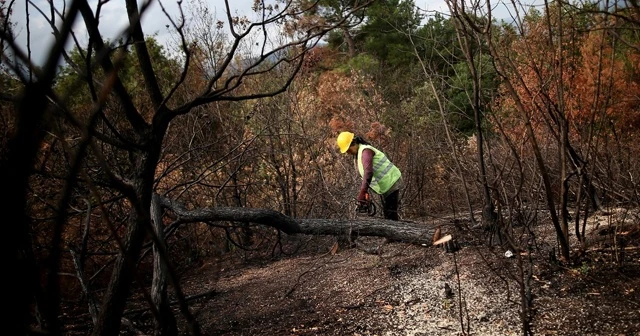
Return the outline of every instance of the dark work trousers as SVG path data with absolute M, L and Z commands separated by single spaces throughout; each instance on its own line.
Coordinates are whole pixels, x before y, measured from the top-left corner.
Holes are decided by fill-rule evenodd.
M 383 205 L 384 213 L 384 218 L 392 220 L 399 220 L 398 210 L 399 202 L 399 189 L 384 197 L 381 197 Z

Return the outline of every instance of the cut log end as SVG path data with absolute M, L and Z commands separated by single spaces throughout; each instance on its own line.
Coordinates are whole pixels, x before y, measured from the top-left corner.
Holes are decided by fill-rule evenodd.
M 451 240 L 452 238 L 452 236 L 451 235 L 447 235 L 433 242 L 433 243 L 434 246 L 438 245 L 443 244 Z

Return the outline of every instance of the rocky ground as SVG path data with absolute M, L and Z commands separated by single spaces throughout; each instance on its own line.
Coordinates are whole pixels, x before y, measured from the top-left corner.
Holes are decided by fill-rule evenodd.
M 442 249 L 399 243 L 389 243 L 377 238 L 359 238 L 357 247 L 335 249 L 335 237 L 311 237 L 305 240 L 309 247 L 298 254 L 277 260 L 250 260 L 240 264 L 229 259 L 212 260 L 184 276 L 184 289 L 187 295 L 212 293 L 190 301 L 204 334 L 209 335 L 522 335 L 521 302 L 521 270 L 531 266 L 532 274 L 528 281 L 531 289 L 531 330 L 537 335 L 640 335 L 640 228 L 638 218 L 625 214 L 623 219 L 617 214 L 594 216 L 587 227 L 592 245 L 579 260 L 569 263 L 551 260 L 549 253 L 555 244 L 553 227 L 540 227 L 535 230 L 537 244 L 531 247 L 531 260 L 526 252 L 508 258 L 501 247 L 486 248 L 476 233 L 458 234 L 460 250 L 454 253 L 446 253 Z M 616 257 L 612 245 L 613 237 L 625 239 L 625 255 Z

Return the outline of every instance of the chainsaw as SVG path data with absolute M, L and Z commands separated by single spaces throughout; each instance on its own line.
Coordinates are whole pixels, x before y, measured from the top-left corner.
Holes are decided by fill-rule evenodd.
M 365 200 L 363 201 L 356 200 L 356 211 L 358 214 L 362 214 L 370 216 L 374 216 L 376 213 L 376 206 L 374 202 L 370 199 L 369 193 L 365 194 Z

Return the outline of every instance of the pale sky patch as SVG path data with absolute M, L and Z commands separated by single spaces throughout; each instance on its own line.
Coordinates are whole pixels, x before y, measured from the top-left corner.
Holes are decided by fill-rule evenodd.
M 33 60 L 37 64 L 42 64 L 45 56 L 53 44 L 54 38 L 48 23 L 37 10 L 29 7 L 31 51 Z M 103 5 L 100 16 L 100 27 L 104 40 L 112 40 L 118 37 L 128 25 L 128 20 L 124 0 L 112 0 Z M 162 45 L 171 40 L 171 32 L 174 27 L 167 27 L 170 23 L 157 0 L 153 0 L 150 8 L 143 16 L 142 22 L 144 31 L 147 36 L 154 36 Z M 17 24 L 15 31 L 18 35 L 16 39 L 26 53 L 27 33 L 25 10 L 26 1 L 16 1 L 14 7 L 13 22 Z M 230 10 L 233 16 L 246 16 L 252 19 L 257 15 L 251 10 L 254 0 L 230 0 Z M 444 0 L 415 0 L 415 5 L 421 9 L 430 12 L 434 11 L 446 13 L 448 9 Z M 216 13 L 221 20 L 226 22 L 226 11 L 224 0 L 206 0 L 212 12 Z M 74 31 L 80 42 L 86 44 L 88 37 L 82 20 L 80 16 L 74 24 Z M 178 21 L 180 14 L 176 0 L 165 1 L 161 2 L 174 21 Z M 504 3 L 495 3 L 494 18 L 508 18 L 509 14 Z M 46 15 L 50 14 L 47 0 L 33 0 L 33 3 L 40 7 Z M 59 9 L 63 8 L 64 0 L 53 0 Z M 189 12 L 186 8 L 189 4 L 189 0 L 183 0 L 183 6 L 186 16 Z M 91 0 L 90 4 L 94 10 L 97 6 L 98 0 Z M 58 26 L 63 22 L 60 18 L 55 18 Z M 74 45 L 70 41 L 66 48 L 70 48 Z M 268 4 L 275 1 L 267 1 Z

